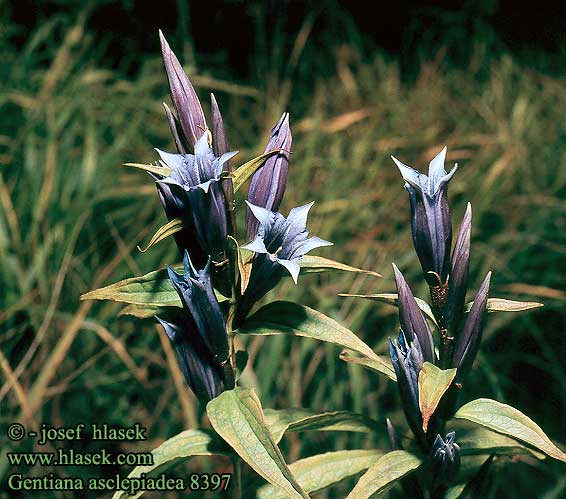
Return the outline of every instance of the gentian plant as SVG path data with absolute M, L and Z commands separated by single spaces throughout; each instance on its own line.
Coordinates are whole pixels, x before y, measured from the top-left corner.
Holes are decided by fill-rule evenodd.
M 313 202 L 291 209 L 286 217 L 278 211 L 284 195 L 289 169 L 292 140 L 289 115 L 285 112 L 272 130 L 263 154 L 236 167 L 237 151 L 231 151 L 218 102 L 211 96 L 210 128 L 196 91 L 161 32 L 161 46 L 173 107 L 164 106 L 176 152 L 158 151 L 154 164 L 126 163 L 151 175 L 168 222 L 157 230 L 145 250 L 173 235 L 183 262 L 86 293 L 82 299 L 110 299 L 128 304 L 123 312 L 142 318 L 155 318 L 172 344 L 187 385 L 205 409 L 211 428 L 190 428 L 174 436 L 153 451 L 154 465 L 135 468 L 129 477 L 159 477 L 165 469 L 197 455 L 225 455 L 233 461 L 233 478 L 225 481 L 235 498 L 301 498 L 365 471 L 347 499 L 371 498 L 399 480 L 407 497 L 425 498 L 458 497 L 472 476 L 475 484 L 487 473 L 496 456 L 513 453 L 566 458 L 534 422 L 514 408 L 489 399 L 479 399 L 460 406 L 459 399 L 479 349 L 486 311 L 519 311 L 541 305 L 489 298 L 490 273 L 485 277 L 472 303 L 466 303 L 472 215 L 469 205 L 452 250 L 452 230 L 447 190 L 457 168 L 444 172 L 446 148 L 431 162 L 428 177 L 393 159 L 401 171 L 410 200 L 413 242 L 430 290 L 432 305 L 414 296 L 401 271 L 394 265 L 397 294 L 357 295 L 398 306 L 400 330 L 390 341 L 389 356 L 378 355 L 351 331 L 324 314 L 295 302 L 276 301 L 261 305 L 261 300 L 287 276 L 297 284 L 300 274 L 340 271 L 381 275 L 308 253 L 331 243 L 308 233 L 307 218 Z M 318 412 L 302 408 L 264 410 L 254 389 L 240 386 L 240 377 L 248 358 L 237 337 L 278 334 L 297 335 L 341 346 L 340 358 L 384 374 L 397 385 L 409 433 L 398 433 L 390 419 L 379 422 L 347 411 Z M 288 466 L 277 444 L 286 432 L 307 430 L 387 433 L 393 450 L 367 449 L 342 450 L 306 457 Z M 248 479 L 242 489 L 242 461 L 269 483 Z M 245 210 L 246 229 L 238 231 L 236 210 Z M 246 199 L 241 201 L 239 192 L 251 177 Z M 478 424 L 480 429 L 455 424 L 455 419 Z M 116 491 L 115 498 L 128 496 L 126 491 Z

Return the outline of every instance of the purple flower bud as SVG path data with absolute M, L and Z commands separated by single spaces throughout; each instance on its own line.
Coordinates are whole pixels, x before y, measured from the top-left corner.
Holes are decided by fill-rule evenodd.
M 410 341 L 413 342 L 415 337 L 418 338 L 418 342 L 422 347 L 422 353 L 424 360 L 431 363 L 435 363 L 436 355 L 435 355 L 433 338 L 429 327 L 404 277 L 395 264 L 393 265 L 398 294 L 398 303 L 401 328 L 405 333 L 409 335 Z
M 169 277 L 183 304 L 183 308 L 189 312 L 195 324 L 199 335 L 216 362 L 221 365 L 227 361 L 229 353 L 225 319 L 215 295 L 210 274 L 210 258 L 203 270 L 198 270 L 193 267 L 188 252 L 185 252 L 183 263 L 185 272 L 182 276 L 168 266 Z
M 454 349 L 452 357 L 452 366 L 458 369 L 457 379 L 461 379 L 470 369 L 476 356 L 481 340 L 491 277 L 491 272 L 488 272 L 475 297 L 473 305 L 467 317 L 463 328 L 456 336 Z
M 429 455 L 430 463 L 430 471 L 431 475 L 430 480 L 435 490 L 442 490 L 445 486 L 449 485 L 456 476 L 460 467 L 460 448 L 455 442 L 455 432 L 451 432 L 446 435 L 446 440 L 442 439 L 440 435 L 437 435 Z
M 160 29 L 159 33 L 164 64 L 167 74 L 173 103 L 186 143 L 192 148 L 202 134 L 207 128 L 203 110 L 197 95 L 194 89 L 177 58 L 169 46 L 163 34 Z
M 205 404 L 222 392 L 222 372 L 219 365 L 207 349 L 197 331 L 196 325 L 189 315 L 173 323 L 157 317 L 156 318 L 164 328 L 175 349 L 182 372 L 189 387 L 195 394 L 201 403 Z
M 186 216 L 190 213 L 194 227 L 197 242 L 204 253 L 211 256 L 216 261 L 222 261 L 225 256 L 225 252 L 227 232 L 227 224 L 225 200 L 221 184 L 221 174 L 225 163 L 234 156 L 237 152 L 224 153 L 221 157 L 216 157 L 208 142 L 208 134 L 204 133 L 195 145 L 195 154 L 172 154 L 157 150 L 161 158 L 161 163 L 171 169 L 170 175 L 157 181 L 163 185 L 168 186 L 171 196 L 170 204 L 177 206 Z
M 285 191 L 292 140 L 289 124 L 289 113 L 284 113 L 279 121 L 272 130 L 265 151 L 267 153 L 276 149 L 282 149 L 283 151 L 268 158 L 262 166 L 256 171 L 252 177 L 248 193 L 248 199 L 249 203 L 274 212 L 278 210 Z M 248 207 L 246 219 L 247 227 L 247 240 L 251 240 L 255 237 L 259 222 Z
M 457 331 L 461 320 L 463 316 L 466 294 L 468 286 L 468 268 L 470 253 L 470 244 L 471 232 L 472 212 L 471 205 L 468 203 L 467 207 L 458 235 L 452 255 L 447 297 L 443 313 L 443 320 L 444 324 L 449 331 Z
M 228 152 L 228 142 L 223 123 L 223 120 L 214 94 L 211 94 L 212 127 L 213 145 L 215 155 L 219 157 Z
M 444 164 L 446 153 L 446 146 L 430 163 L 428 176 L 422 174 L 392 157 L 400 171 L 405 181 L 405 188 L 409 192 L 411 208 L 411 219 L 413 242 L 426 279 L 430 286 L 437 286 L 445 284 L 449 269 L 452 230 L 447 195 L 448 183 L 457 169 L 456 164 L 448 174 L 444 169 Z
M 287 218 L 279 213 L 270 211 L 247 202 L 248 207 L 259 222 L 259 226 L 255 240 L 242 247 L 255 252 L 252 262 L 252 269 L 249 283 L 240 303 L 238 312 L 239 319 L 243 319 L 255 302 L 262 297 L 276 285 L 287 271 L 296 284 L 300 270 L 299 262 L 304 255 L 315 248 L 332 245 L 332 243 L 316 237 L 310 237 L 306 225 L 308 213 L 313 204 L 311 203 L 292 209 Z

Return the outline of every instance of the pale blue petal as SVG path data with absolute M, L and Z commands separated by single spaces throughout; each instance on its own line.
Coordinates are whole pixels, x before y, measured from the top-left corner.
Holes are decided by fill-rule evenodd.
M 288 270 L 295 283 L 296 284 L 297 284 L 298 276 L 299 276 L 300 268 L 299 264 L 297 260 L 293 260 L 277 259 L 276 261 Z
M 264 226 L 267 231 L 271 224 L 272 216 L 272 212 L 264 208 L 249 203 L 246 199 L 246 203 L 254 215 L 260 223 L 260 224 Z

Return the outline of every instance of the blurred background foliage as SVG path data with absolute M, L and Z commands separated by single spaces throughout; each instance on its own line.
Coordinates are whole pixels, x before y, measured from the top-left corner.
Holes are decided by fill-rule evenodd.
M 119 166 L 126 161 L 149 162 L 157 158 L 152 148 L 174 149 L 161 103 L 169 100 L 156 29 L 161 26 L 205 102 L 214 90 L 224 115 L 231 144 L 239 146 L 241 162 L 262 151 L 270 129 L 283 111 L 290 111 L 294 138 L 289 183 L 282 211 L 315 199 L 310 226 L 313 233 L 336 243 L 319 254 L 383 273 L 384 279 L 346 275 L 302 276 L 296 289 L 289 279 L 270 296 L 298 300 L 343 322 L 381 353 L 398 326 L 395 308 L 336 296 L 340 293 L 394 292 L 390 262 L 398 263 L 418 296 L 428 296 L 410 240 L 408 199 L 390 154 L 422 170 L 443 145 L 448 145 L 448 162 L 461 165 L 450 191 L 454 226 L 458 226 L 468 200 L 474 208 L 471 283 L 475 290 L 488 269 L 494 270 L 491 296 L 542 301 L 546 307 L 529 313 L 490 315 L 477 365 L 466 391 L 467 398 L 490 397 L 515 405 L 536 420 L 550 436 L 563 443 L 566 396 L 564 310 L 566 151 L 564 19 L 552 6 L 520 13 L 498 1 L 464 2 L 457 11 L 446 2 L 386 6 L 379 18 L 354 2 L 173 2 L 45 1 L 2 3 L 0 36 L 0 440 L 3 451 L 10 450 L 4 428 L 18 418 L 27 426 L 70 426 L 82 421 L 127 425 L 138 421 L 147 427 L 150 441 L 121 449 L 147 450 L 187 427 L 202 423 L 202 410 L 181 384 L 172 351 L 155 322 L 120 316 L 118 303 L 79 302 L 79 294 L 133 275 L 139 275 L 180 259 L 173 241 L 162 242 L 145 254 L 136 251 L 165 220 L 150 178 Z M 251 360 L 242 382 L 257 387 L 264 407 L 304 406 L 322 410 L 354 409 L 384 422 L 387 415 L 402 424 L 396 392 L 384 378 L 339 361 L 337 348 L 296 338 L 258 337 L 247 342 Z M 563 470 L 556 462 L 522 461 L 513 468 L 500 459 L 494 479 L 493 497 L 560 497 L 566 486 Z M 291 434 L 282 443 L 288 461 L 327 450 L 386 444 L 385 433 L 374 442 L 360 436 L 335 433 Z M 98 469 L 56 468 L 59 476 L 98 474 L 111 476 L 118 470 L 105 467 Z M 185 466 L 192 470 L 230 469 L 225 460 L 196 459 Z M 316 497 L 343 497 L 351 482 Z M 85 441 L 72 446 L 94 451 L 101 444 Z M 27 439 L 17 449 L 34 450 Z

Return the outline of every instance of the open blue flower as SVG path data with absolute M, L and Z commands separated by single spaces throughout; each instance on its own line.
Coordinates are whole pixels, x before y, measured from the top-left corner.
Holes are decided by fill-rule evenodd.
M 168 167 L 171 171 L 169 176 L 156 181 L 168 187 L 168 197 L 165 202 L 177 210 L 190 213 L 194 226 L 197 242 L 206 255 L 211 255 L 215 261 L 222 261 L 224 257 L 227 233 L 227 224 L 225 200 L 221 184 L 221 176 L 224 164 L 237 154 L 237 152 L 228 152 L 219 157 L 215 155 L 208 141 L 209 135 L 205 131 L 195 145 L 195 154 L 173 154 L 157 150 L 161 158 L 161 164 Z
M 392 156 L 405 181 L 405 188 L 409 192 L 411 208 L 411 221 L 413 242 L 424 273 L 428 283 L 432 286 L 441 286 L 445 284 L 449 270 L 452 232 L 450 213 L 448 204 L 447 193 L 448 184 L 457 169 L 456 164 L 448 174 L 444 168 L 446 152 L 446 147 L 429 163 L 429 175 L 425 175 L 402 163 Z
M 248 207 L 259 222 L 259 225 L 255 239 L 242 247 L 255 252 L 252 262 L 252 268 L 249 282 L 239 306 L 239 318 L 243 319 L 254 303 L 262 297 L 275 286 L 288 271 L 296 284 L 300 270 L 300 260 L 305 254 L 318 247 L 328 246 L 334 244 L 318 237 L 310 237 L 306 225 L 308 213 L 314 203 L 310 203 L 303 206 L 291 209 L 287 218 L 277 212 L 273 212 L 247 202 Z

